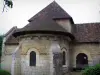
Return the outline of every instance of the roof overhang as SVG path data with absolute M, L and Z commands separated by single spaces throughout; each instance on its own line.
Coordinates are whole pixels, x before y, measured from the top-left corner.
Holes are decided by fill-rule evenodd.
M 72 40 L 76 39 L 75 38 L 71 33 L 67 32 L 55 31 L 19 31 L 21 32 L 16 32 L 12 35 L 15 37 L 21 36 L 21 35 L 34 34 L 50 34 L 59 35 L 63 35 L 68 37 Z

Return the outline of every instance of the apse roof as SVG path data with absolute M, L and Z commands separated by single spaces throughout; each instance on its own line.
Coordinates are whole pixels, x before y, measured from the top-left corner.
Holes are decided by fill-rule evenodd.
M 38 13 L 36 15 L 29 19 L 29 22 L 33 21 L 38 18 L 42 18 L 42 19 L 46 18 L 53 19 L 71 19 L 72 17 L 64 10 L 63 9 L 61 6 L 54 1 L 51 3 Z
M 36 31 L 40 30 L 45 31 L 57 31 L 68 32 L 66 30 L 55 22 L 55 19 L 71 19 L 71 16 L 66 12 L 54 1 L 46 7 L 34 16 L 30 19 L 29 20 L 30 23 L 28 24 L 19 31 L 34 31 L 35 30 Z
M 45 32 L 59 32 L 64 33 L 62 32 L 67 33 L 68 33 L 67 30 L 58 24 L 57 24 L 55 20 L 60 19 L 67 19 L 71 20 L 72 24 L 73 23 L 72 18 L 69 14 L 62 9 L 62 8 L 54 1 L 46 7 L 34 16 L 30 19 L 29 20 L 29 24 L 28 24 L 24 27 L 20 29 L 19 29 L 14 33 L 18 35 L 19 35 L 24 32 L 26 33 L 31 31 L 32 32 L 40 32 L 38 31 Z

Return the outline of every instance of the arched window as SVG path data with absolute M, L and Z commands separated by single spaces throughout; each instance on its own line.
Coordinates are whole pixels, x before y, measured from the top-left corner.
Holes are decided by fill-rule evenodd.
M 36 52 L 32 51 L 31 53 L 30 51 L 30 66 L 36 66 Z
M 62 64 L 65 65 L 66 65 L 66 55 L 64 50 L 63 53 L 63 57 Z

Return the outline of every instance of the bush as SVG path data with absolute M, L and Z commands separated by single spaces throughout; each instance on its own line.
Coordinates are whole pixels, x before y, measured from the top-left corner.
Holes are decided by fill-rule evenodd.
M 9 72 L 4 70 L 0 70 L 0 75 L 11 75 Z
M 91 67 L 89 67 L 82 71 L 82 75 L 100 75 L 100 64 L 96 65 Z

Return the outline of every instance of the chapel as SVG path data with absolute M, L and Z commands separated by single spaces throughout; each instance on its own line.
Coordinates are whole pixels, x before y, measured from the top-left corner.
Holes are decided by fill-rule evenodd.
M 83 69 L 88 66 L 92 66 L 96 64 L 100 63 L 100 23 L 91 23 L 75 24 L 72 17 L 56 2 L 54 1 L 48 5 L 43 9 L 35 15 L 28 20 L 29 23 L 22 28 L 17 28 L 16 26 L 10 29 L 4 36 L 2 50 L 1 64 L 1 68 L 8 71 L 13 75 L 66 75 L 67 73 L 78 69 L 79 70 Z

